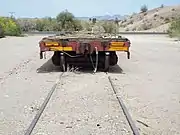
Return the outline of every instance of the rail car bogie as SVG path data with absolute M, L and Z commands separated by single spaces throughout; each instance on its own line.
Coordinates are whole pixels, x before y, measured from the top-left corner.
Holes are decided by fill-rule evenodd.
M 66 71 L 67 69 L 67 65 L 81 66 L 90 68 L 94 68 L 93 64 L 94 65 L 96 65 L 96 58 L 97 56 L 95 52 L 94 52 L 91 54 L 87 54 L 86 56 L 82 55 L 76 55 L 75 52 L 69 52 L 55 51 L 52 57 L 52 63 L 56 66 L 60 66 L 62 70 Z M 109 66 L 113 66 L 117 64 L 118 60 L 118 57 L 115 51 L 107 52 L 103 52 L 103 51 L 98 53 L 98 67 L 96 68 L 104 68 L 105 71 L 107 71 L 109 67 Z M 76 57 L 70 57 L 72 56 L 78 56 Z M 68 53 L 70 55 L 65 55 Z

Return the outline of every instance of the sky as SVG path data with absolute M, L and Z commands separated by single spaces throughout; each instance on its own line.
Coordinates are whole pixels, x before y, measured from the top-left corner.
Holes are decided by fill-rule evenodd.
M 82 0 L 31 0 L 0 0 L 0 16 L 10 16 L 10 12 L 14 12 L 13 16 L 18 17 L 28 17 L 32 18 L 37 17 L 45 17 L 49 16 L 54 17 L 59 13 L 67 9 L 68 11 L 72 13 L 77 17 L 88 17 L 106 15 L 111 15 L 115 14 L 126 15 L 132 14 L 134 12 L 138 12 L 140 11 L 140 7 L 145 4 L 148 6 L 148 10 L 153 8 L 158 7 L 162 4 L 167 5 L 173 5 L 180 4 L 180 0 L 128 0 L 88 0 L 90 1 Z

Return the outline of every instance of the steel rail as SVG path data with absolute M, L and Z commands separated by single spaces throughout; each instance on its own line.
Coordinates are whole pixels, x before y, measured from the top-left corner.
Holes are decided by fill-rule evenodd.
M 51 97 L 60 81 L 62 76 L 63 76 L 64 72 L 62 72 L 59 77 L 58 79 L 51 89 L 46 98 L 41 106 L 39 110 L 36 114 L 30 125 L 27 129 L 24 135 L 31 135 L 31 134 L 37 123 L 39 119 L 47 105 Z
M 117 93 L 113 83 L 110 76 L 108 76 L 109 81 L 113 90 L 115 95 L 116 95 L 116 99 L 117 98 L 120 105 L 123 111 L 124 115 L 125 115 L 128 122 L 132 130 L 134 135 L 140 135 L 140 134 L 137 127 L 136 126 L 129 113 L 125 105 L 121 99 L 121 98 L 117 96 Z

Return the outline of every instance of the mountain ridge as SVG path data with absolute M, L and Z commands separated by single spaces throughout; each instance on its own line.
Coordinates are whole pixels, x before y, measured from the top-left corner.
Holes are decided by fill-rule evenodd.
M 127 15 L 122 15 L 116 14 L 114 15 L 105 15 L 99 16 L 85 17 L 76 17 L 77 19 L 84 20 L 89 20 L 89 18 L 96 18 L 98 20 L 113 20 L 117 18 L 119 19 L 117 20 L 123 20 L 126 16 Z

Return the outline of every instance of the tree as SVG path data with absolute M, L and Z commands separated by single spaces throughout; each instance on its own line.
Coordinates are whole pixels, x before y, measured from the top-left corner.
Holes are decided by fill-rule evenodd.
M 141 6 L 141 10 L 140 8 L 141 12 L 147 12 L 148 8 L 147 5 L 145 5 Z
M 79 20 L 75 19 L 75 16 L 71 13 L 66 10 L 67 11 L 64 11 L 58 14 L 56 18 L 57 22 L 57 23 L 60 27 L 62 30 L 70 30 L 75 31 L 73 30 L 77 31 L 75 30 L 81 30 L 82 28 L 81 22 Z
M 66 30 L 73 27 L 74 25 L 74 21 L 75 23 L 74 19 L 75 19 L 74 15 L 66 10 L 67 11 L 64 11 L 58 14 L 56 18 L 57 21 L 60 26 L 63 30 Z
M 161 4 L 160 8 L 164 8 L 164 4 Z

